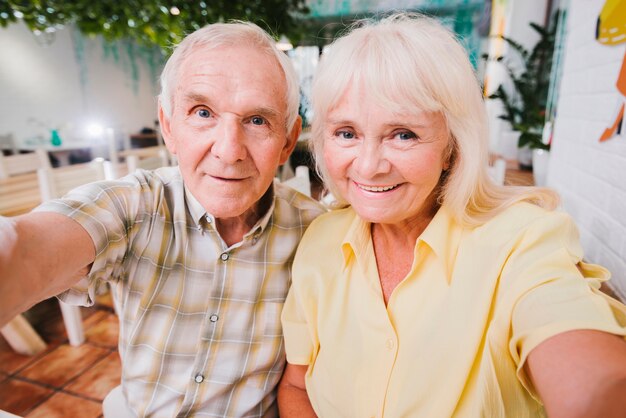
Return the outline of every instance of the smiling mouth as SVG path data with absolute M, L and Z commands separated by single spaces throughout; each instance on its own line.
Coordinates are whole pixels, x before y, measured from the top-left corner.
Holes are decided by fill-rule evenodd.
M 358 186 L 357 187 L 363 190 L 370 192 L 386 192 L 394 189 L 398 187 L 400 185 L 399 184 L 383 186 L 368 186 L 357 183 L 354 183 Z
M 211 177 L 219 181 L 230 182 L 236 182 L 241 181 L 246 179 L 244 178 L 228 178 L 219 176 L 211 175 Z

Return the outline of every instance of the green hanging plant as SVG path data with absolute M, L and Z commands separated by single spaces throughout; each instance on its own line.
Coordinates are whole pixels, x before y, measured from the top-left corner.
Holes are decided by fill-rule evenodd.
M 187 34 L 209 23 L 221 22 L 237 19 L 253 22 L 275 34 L 284 34 L 295 44 L 304 36 L 306 29 L 302 22 L 302 18 L 309 13 L 305 0 L 275 0 L 253 1 L 231 0 L 211 0 L 195 1 L 185 0 L 163 1 L 157 0 L 149 2 L 138 0 L 47 0 L 0 0 L 0 26 L 4 27 L 21 19 L 32 31 L 53 32 L 60 27 L 72 23 L 85 35 L 102 35 L 106 40 L 131 39 L 140 45 L 149 46 L 156 45 L 167 51 Z
M 504 113 L 498 117 L 509 122 L 513 130 L 521 132 L 518 142 L 519 149 L 525 146 L 535 149 L 543 149 L 548 150 L 550 146 L 542 141 L 542 131 L 545 120 L 545 116 L 556 35 L 559 11 L 555 11 L 549 27 L 545 28 L 535 23 L 529 24 L 532 29 L 539 34 L 540 38 L 531 50 L 527 50 L 519 43 L 508 37 L 501 37 L 522 60 L 522 70 L 518 69 L 505 57 L 492 58 L 487 55 L 483 55 L 483 59 L 492 60 L 503 64 L 512 82 L 513 89 L 510 93 L 501 85 L 487 98 L 501 101 L 504 108 Z

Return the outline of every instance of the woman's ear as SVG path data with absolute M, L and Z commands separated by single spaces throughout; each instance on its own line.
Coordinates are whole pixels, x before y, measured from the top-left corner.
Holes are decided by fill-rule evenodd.
M 454 141 L 452 137 L 450 137 L 448 141 L 448 144 L 444 153 L 443 166 L 443 171 L 445 171 L 449 170 L 453 162 L 454 158 L 453 159 L 454 149 Z

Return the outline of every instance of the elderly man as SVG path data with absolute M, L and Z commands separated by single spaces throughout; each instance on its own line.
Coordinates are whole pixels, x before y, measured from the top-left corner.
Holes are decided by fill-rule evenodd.
M 272 184 L 277 167 L 288 160 L 300 132 L 297 79 L 288 58 L 276 48 L 272 39 L 256 25 L 243 23 L 209 25 L 185 38 L 169 59 L 162 74 L 159 113 L 163 136 L 169 150 L 178 157 L 179 167 L 159 169 L 153 172 L 140 171 L 119 180 L 95 183 L 78 188 L 59 200 L 47 202 L 29 214 L 15 218 L 3 218 L 0 224 L 0 324 L 40 300 L 55 295 L 68 303 L 92 305 L 99 282 L 113 283 L 120 312 L 120 353 L 122 360 L 122 384 L 108 395 L 104 405 L 105 417 L 142 416 L 276 416 L 275 388 L 284 369 L 284 355 L 280 314 L 290 281 L 289 275 L 294 251 L 307 225 L 324 210 L 317 203 L 279 184 Z

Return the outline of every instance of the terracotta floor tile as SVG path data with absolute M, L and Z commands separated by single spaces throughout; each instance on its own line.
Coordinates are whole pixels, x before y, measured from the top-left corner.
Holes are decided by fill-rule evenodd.
M 10 378 L 0 382 L 0 410 L 5 410 L 14 414 L 22 416 L 31 410 L 53 394 L 52 390 L 45 387 L 15 379 Z
M 109 354 L 108 350 L 88 344 L 84 344 L 78 347 L 73 347 L 66 344 L 63 344 L 24 369 L 18 375 L 35 381 L 42 382 L 51 386 L 60 387 L 89 368 L 96 362 Z
M 29 356 L 16 353 L 8 344 L 4 338 L 0 335 L 0 372 L 10 375 L 15 373 L 29 364 L 32 363 L 56 347 L 56 344 L 50 344 L 45 351 L 35 356 Z
M 102 320 L 88 329 L 86 331 L 86 340 L 96 345 L 102 345 L 113 349 L 117 348 L 119 332 L 119 319 L 112 313 L 108 313 L 106 317 Z
M 58 392 L 45 402 L 26 415 L 25 416 L 29 418 L 96 418 L 102 415 L 102 411 L 101 403 L 81 398 L 68 394 L 62 392 Z
M 121 362 L 117 351 L 112 353 L 85 372 L 75 380 L 65 387 L 64 390 L 98 400 L 102 401 L 109 391 L 120 384 L 121 376 Z
M 87 318 L 83 318 L 83 325 L 85 330 L 87 330 L 92 327 L 96 325 L 107 317 L 110 313 L 105 310 L 96 310 L 93 315 L 91 315 Z

